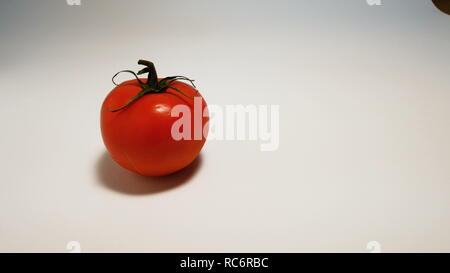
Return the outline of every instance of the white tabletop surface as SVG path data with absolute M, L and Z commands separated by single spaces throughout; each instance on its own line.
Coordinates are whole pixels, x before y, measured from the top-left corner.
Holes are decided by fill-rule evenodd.
M 0 125 L 0 252 L 68 252 L 67 242 L 78 241 L 82 252 L 367 252 L 366 245 L 375 240 L 383 252 L 404 251 L 450 251 L 450 16 L 438 11 L 429 0 L 382 0 L 382 5 L 368 5 L 365 0 L 331 1 L 109 1 L 81 0 L 81 6 L 70 6 L 63 0 L 19 0 L 0 2 Z M 223 106 L 233 104 L 280 105 L 280 145 L 277 151 L 261 152 L 259 141 L 208 141 L 195 165 L 167 178 L 144 178 L 124 170 L 109 159 L 102 142 L 99 125 L 100 104 L 112 88 L 111 75 L 122 69 L 138 69 L 138 58 L 153 60 L 161 76 L 182 74 L 194 78 L 208 103 Z

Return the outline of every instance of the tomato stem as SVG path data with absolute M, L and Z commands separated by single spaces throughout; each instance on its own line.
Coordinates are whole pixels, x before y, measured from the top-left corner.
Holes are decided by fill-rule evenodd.
M 158 80 L 156 69 L 153 63 L 153 62 L 148 61 L 146 60 L 142 60 L 142 59 L 138 61 L 138 64 L 147 66 L 147 67 L 140 71 L 146 71 L 142 73 L 148 72 L 148 77 L 147 84 L 151 86 L 152 87 L 157 88 L 157 78 Z
M 188 95 L 179 89 L 172 86 L 171 85 L 174 81 L 181 80 L 187 81 L 195 88 L 193 81 L 195 81 L 183 76 L 172 76 L 166 77 L 158 81 L 158 78 L 155 66 L 152 62 L 145 60 L 138 60 L 138 64 L 147 66 L 136 73 L 130 70 L 124 70 L 120 71 L 113 76 L 112 81 L 117 87 L 118 85 L 114 80 L 117 75 L 121 73 L 125 72 L 133 74 L 138 82 L 142 88 L 134 97 L 129 100 L 126 104 L 119 108 L 114 110 L 106 109 L 108 111 L 113 112 L 117 112 L 128 107 L 131 104 L 146 94 L 166 92 L 169 88 L 193 100 L 193 97 Z M 144 74 L 148 73 L 146 84 L 140 80 L 138 76 Z

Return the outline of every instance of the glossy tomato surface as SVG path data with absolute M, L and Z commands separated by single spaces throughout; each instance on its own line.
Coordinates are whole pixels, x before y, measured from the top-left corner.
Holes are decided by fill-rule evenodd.
M 203 134 L 200 139 L 194 139 L 194 115 L 201 115 L 202 128 L 208 122 L 209 118 L 202 115 L 203 111 L 207 112 L 207 105 L 199 92 L 192 86 L 183 82 L 175 81 L 170 85 L 192 97 L 201 97 L 201 113 L 194 112 L 194 100 L 179 93 L 170 88 L 166 92 L 146 94 L 122 110 L 115 112 L 111 112 L 106 109 L 117 109 L 124 105 L 142 89 L 137 80 L 131 80 L 122 83 L 112 90 L 105 99 L 101 111 L 101 130 L 104 143 L 111 157 L 119 164 L 127 169 L 145 176 L 161 176 L 175 172 L 187 166 L 197 157 L 205 142 L 207 136 Z M 185 105 L 190 107 L 192 140 L 181 139 L 176 141 L 171 135 L 172 125 L 184 115 L 172 117 L 171 112 L 176 105 Z M 140 80 L 146 83 L 146 78 Z

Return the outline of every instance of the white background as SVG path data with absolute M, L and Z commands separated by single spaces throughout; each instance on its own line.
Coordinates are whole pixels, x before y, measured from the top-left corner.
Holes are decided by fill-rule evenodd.
M 440 12 L 428 0 L 402 1 L 384 0 L 382 6 L 370 6 L 363 0 L 331 1 L 121 1 L 81 0 L 81 6 L 68 6 L 64 0 L 0 2 L 0 125 L 0 251 L 67 252 L 66 243 L 79 240 L 83 252 L 307 252 L 367 252 L 366 243 L 374 240 L 380 243 L 383 251 L 450 251 L 450 76 L 450 16 Z M 99 129 L 99 111 L 103 99 L 112 88 L 111 75 L 122 69 L 138 69 L 136 62 L 140 57 L 154 61 L 161 76 L 182 75 L 194 78 L 208 104 L 280 104 L 280 148 L 273 152 L 261 152 L 257 141 L 211 141 L 206 144 L 199 160 L 185 171 L 165 178 L 144 178 L 124 170 L 113 162 L 105 152 Z

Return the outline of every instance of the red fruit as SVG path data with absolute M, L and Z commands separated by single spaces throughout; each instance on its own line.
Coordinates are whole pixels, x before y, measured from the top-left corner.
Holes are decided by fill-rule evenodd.
M 149 72 L 148 79 L 136 79 L 123 82 L 111 91 L 105 99 L 101 111 L 101 130 L 104 143 L 109 153 L 114 160 L 123 167 L 139 174 L 149 176 L 157 176 L 166 175 L 177 171 L 187 166 L 197 157 L 205 142 L 207 136 L 202 134 L 199 140 L 194 140 L 194 115 L 201 115 L 207 106 L 199 92 L 192 86 L 181 81 L 179 79 L 190 80 L 184 77 L 173 78 L 169 77 L 157 79 L 153 64 L 144 60 L 138 63 L 148 65 L 139 74 Z M 185 105 L 190 108 L 191 132 L 191 139 L 174 140 L 171 132 L 173 124 L 182 117 L 171 116 L 172 109 L 178 105 Z M 202 113 L 194 112 L 194 97 L 200 97 Z M 206 124 L 210 118 L 201 116 L 202 125 Z M 136 97 L 141 91 L 141 95 Z

